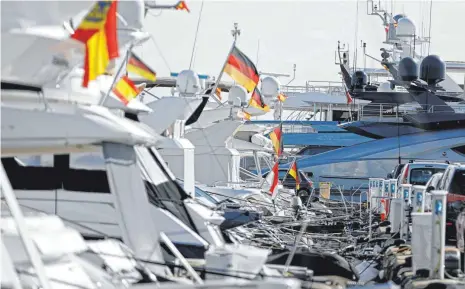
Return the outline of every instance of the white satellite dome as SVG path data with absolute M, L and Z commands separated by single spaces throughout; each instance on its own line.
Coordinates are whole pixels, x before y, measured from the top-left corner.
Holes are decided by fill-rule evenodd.
M 267 76 L 261 80 L 261 91 L 262 95 L 266 98 L 277 98 L 280 92 L 280 87 L 281 85 L 279 81 L 276 77 L 271 76 Z
M 230 88 L 228 98 L 228 104 L 238 106 L 242 106 L 246 105 L 247 101 L 247 92 L 245 88 L 241 86 L 237 85 L 235 85 Z
M 176 82 L 176 87 L 180 94 L 185 96 L 186 95 L 193 95 L 197 94 L 200 90 L 201 89 L 200 80 L 198 76 L 194 71 L 190 70 L 182 70 L 178 75 Z
M 396 31 L 397 37 L 403 39 L 408 38 L 412 38 L 415 34 L 416 36 L 416 27 L 414 23 L 408 16 L 398 19 L 398 23 Z
M 392 92 L 391 86 L 390 82 L 384 82 L 379 85 L 381 86 L 379 86 L 377 91 L 380 92 Z

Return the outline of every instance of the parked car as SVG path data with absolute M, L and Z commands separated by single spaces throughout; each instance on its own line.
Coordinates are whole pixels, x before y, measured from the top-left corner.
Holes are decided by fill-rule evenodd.
M 298 191 L 296 192 L 298 196 L 309 196 L 312 190 L 313 186 L 313 181 L 309 180 L 306 174 L 300 170 L 299 171 L 299 179 L 300 183 L 299 184 L 300 186 Z M 278 178 L 281 182 L 283 186 L 284 187 L 290 189 L 295 189 L 296 187 L 296 183 L 294 178 L 288 174 L 288 170 L 286 169 L 279 169 L 278 174 Z M 269 173 L 268 171 L 263 177 L 266 178 L 266 177 Z
M 447 239 L 450 241 L 456 240 L 457 236 L 456 229 L 456 221 L 460 213 L 465 210 L 465 165 L 457 164 L 452 164 L 447 167 L 444 173 L 436 188 L 434 189 L 440 190 L 444 190 L 448 192 L 447 199 L 446 233 Z
M 428 181 L 434 174 L 444 172 L 447 168 L 449 164 L 445 163 L 435 162 L 410 162 L 404 165 L 397 179 L 398 181 L 398 189 L 403 184 L 419 185 L 424 186 Z
M 396 165 L 394 169 L 390 172 L 392 173 L 388 173 L 387 178 L 388 179 L 397 179 L 397 178 L 399 175 L 401 171 L 405 165 L 406 164 L 400 164 Z

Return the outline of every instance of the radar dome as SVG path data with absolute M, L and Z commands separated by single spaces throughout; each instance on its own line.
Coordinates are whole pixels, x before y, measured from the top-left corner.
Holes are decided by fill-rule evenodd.
M 406 17 L 406 15 L 404 14 L 398 14 L 393 17 L 393 18 L 395 22 L 397 22 L 402 18 Z
M 399 68 L 398 66 L 399 71 L 399 75 L 402 80 L 410 82 L 415 80 L 418 79 L 418 66 L 416 62 L 413 58 L 409 57 L 404 57 L 399 63 Z
M 200 80 L 198 76 L 194 71 L 190 70 L 182 70 L 178 75 L 176 82 L 176 87 L 180 94 L 189 95 L 197 94 L 200 90 L 201 89 Z
M 430 85 L 434 85 L 444 80 L 446 75 L 446 65 L 444 61 L 440 57 L 436 55 L 430 55 L 425 57 L 421 63 L 420 68 L 420 78 L 426 82 Z
M 352 76 L 352 86 L 356 89 L 363 89 L 367 84 L 367 74 L 363 71 L 356 71 Z
M 269 98 L 277 98 L 280 92 L 280 87 L 281 85 L 279 81 L 276 77 L 268 76 L 261 80 L 261 92 L 264 97 Z
M 414 23 L 411 19 L 407 17 L 402 17 L 404 18 L 400 18 L 397 24 L 396 34 L 398 38 L 409 38 L 413 37 L 416 33 L 416 27 Z
M 388 82 L 384 82 L 380 84 L 377 91 L 380 92 L 392 92 L 391 85 L 392 84 Z
M 239 106 L 245 106 L 247 102 L 247 93 L 246 89 L 241 86 L 235 85 L 230 88 L 228 98 L 228 104 L 237 106 L 239 103 Z

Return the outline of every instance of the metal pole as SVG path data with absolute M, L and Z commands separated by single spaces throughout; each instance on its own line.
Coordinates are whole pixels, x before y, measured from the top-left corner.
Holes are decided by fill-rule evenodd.
M 259 161 L 259 157 L 257 151 L 253 151 L 254 159 L 256 163 L 257 173 L 258 178 L 259 176 L 259 181 L 261 182 L 263 177 L 262 174 L 261 165 Z
M 41 285 L 42 289 L 51 289 L 48 278 L 47 278 L 43 263 L 39 253 L 35 245 L 30 238 L 29 233 L 27 230 L 25 220 L 16 198 L 8 178 L 4 169 L 3 164 L 1 164 L 0 171 L 0 179 L 1 193 L 5 199 L 12 216 L 14 218 L 17 228 L 19 234 L 24 245 L 26 252 L 28 255 Z
M 221 70 L 211 91 L 210 94 L 213 98 L 218 104 L 222 104 L 220 100 L 216 97 L 214 96 L 217 88 L 218 88 L 219 84 L 219 83 L 224 72 L 224 69 L 227 63 L 229 56 L 233 50 L 235 46 L 237 39 L 237 38 L 240 34 L 240 29 L 238 29 L 238 23 L 234 23 L 234 30 L 231 31 L 234 38 L 234 40 L 231 47 L 229 52 L 226 58 Z
M 161 232 L 160 235 L 161 240 L 162 240 L 175 256 L 176 257 L 180 260 L 181 264 L 185 267 L 186 270 L 193 278 L 198 284 L 203 284 L 203 281 L 197 273 L 191 266 L 183 256 L 177 249 L 173 243 L 171 241 L 166 235 L 165 233 Z
M 131 49 L 132 49 L 133 45 L 131 44 L 128 49 L 127 52 L 125 59 L 120 65 L 117 72 L 114 77 L 111 85 L 109 89 L 105 95 L 101 100 L 99 104 L 99 105 L 103 105 L 103 104 L 106 99 L 110 94 L 113 88 L 116 83 L 117 79 L 126 63 L 128 62 Z
M 301 229 L 298 235 L 295 240 L 295 243 L 286 261 L 285 266 L 284 273 L 287 273 L 289 269 L 290 264 L 294 256 L 297 249 L 298 244 L 303 235 L 306 230 L 308 223 L 306 222 L 304 222 L 301 227 Z

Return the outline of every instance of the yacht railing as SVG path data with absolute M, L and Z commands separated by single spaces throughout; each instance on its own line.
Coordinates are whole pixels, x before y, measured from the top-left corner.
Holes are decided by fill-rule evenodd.
M 331 95 L 345 95 L 345 89 L 341 81 L 306 81 L 305 85 L 301 86 L 281 86 L 281 90 L 285 93 L 297 93 L 316 92 L 323 93 Z M 404 87 L 396 86 L 395 91 L 398 92 L 408 92 Z M 377 82 L 372 82 L 372 84 L 380 84 Z
M 281 86 L 281 90 L 285 93 L 295 93 L 316 92 L 323 93 L 333 95 L 343 95 L 345 92 L 341 81 L 306 81 L 305 86 Z
M 465 104 L 438 105 L 433 105 L 426 109 L 417 104 L 407 104 L 396 106 L 394 104 L 384 103 L 379 103 L 377 104 L 369 104 L 361 106 L 358 106 L 357 110 L 358 118 L 362 120 L 370 119 L 378 121 L 389 120 L 389 121 L 396 120 L 402 121 L 402 116 L 407 114 L 430 113 L 449 113 L 449 111 L 444 111 L 443 107 L 450 107 L 457 113 L 465 113 Z

